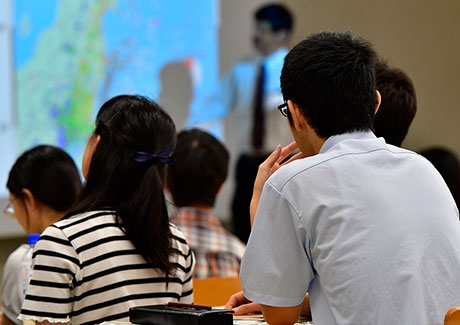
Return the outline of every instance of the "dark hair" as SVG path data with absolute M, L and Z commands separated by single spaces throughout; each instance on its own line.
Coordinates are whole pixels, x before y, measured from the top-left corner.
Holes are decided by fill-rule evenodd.
M 374 132 L 376 136 L 383 137 L 387 143 L 397 146 L 401 145 L 407 134 L 410 126 L 415 116 L 417 109 L 416 93 L 412 81 L 408 75 L 400 69 L 389 66 L 387 62 L 383 61 L 378 61 L 375 66 L 376 74 L 376 89 L 380 92 L 382 99 L 380 107 L 376 114 L 374 121 Z
M 49 145 L 39 145 L 24 152 L 18 158 L 11 168 L 6 185 L 10 193 L 19 198 L 24 198 L 23 189 L 28 189 L 37 200 L 59 212 L 66 212 L 74 202 L 81 188 L 82 182 L 77 168 L 72 158 L 63 150 L 57 147 Z
M 419 153 L 430 161 L 438 171 L 444 179 L 458 207 L 460 208 L 460 162 L 457 155 L 452 151 L 446 148 L 442 147 L 433 147 L 420 151 Z
M 190 206 L 197 204 L 202 204 L 208 206 L 214 206 L 215 200 L 219 189 L 226 179 L 229 159 L 229 153 L 222 143 L 207 132 L 196 129 L 182 131 L 178 135 L 176 149 L 174 153 L 176 160 L 169 168 L 169 172 L 168 185 L 175 205 L 179 207 Z
M 145 97 L 134 95 L 121 95 L 110 99 L 102 105 L 97 115 L 94 136 L 100 136 L 100 140 L 91 158 L 86 180 L 81 194 L 72 210 L 72 214 L 99 209 L 115 209 L 118 220 L 125 231 L 127 236 L 147 262 L 169 274 L 173 268 L 169 258 L 172 253 L 171 233 L 169 226 L 169 219 L 164 196 L 164 189 L 167 165 L 154 158 L 141 163 L 134 160 L 135 153 L 141 152 L 156 154 L 168 149 L 174 149 L 176 141 L 176 133 L 174 123 L 168 114 L 156 103 Z
M 270 23 L 273 32 L 277 32 L 281 30 L 285 30 L 289 32 L 292 30 L 293 20 L 292 15 L 288 9 L 284 6 L 280 4 L 268 4 L 270 5 L 265 5 L 259 8 L 254 14 L 254 19 L 261 21 L 266 21 Z
M 374 65 L 376 54 L 369 42 L 362 39 L 354 38 L 350 32 L 341 33 L 337 32 L 319 32 L 311 35 L 296 45 L 286 56 L 281 75 L 281 87 L 284 100 L 291 100 L 299 106 L 304 116 L 318 136 L 325 138 L 334 135 L 355 131 L 362 131 L 371 129 L 377 102 L 375 87 L 375 76 Z

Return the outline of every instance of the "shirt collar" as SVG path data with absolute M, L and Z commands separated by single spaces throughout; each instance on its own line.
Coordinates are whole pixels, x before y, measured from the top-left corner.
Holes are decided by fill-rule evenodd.
M 325 141 L 321 148 L 319 153 L 323 153 L 326 152 L 335 145 L 345 140 L 354 139 L 364 140 L 369 139 L 376 139 L 375 135 L 372 131 L 368 130 L 370 131 L 359 131 L 346 133 L 337 135 L 331 136 Z
M 173 214 L 174 218 L 183 219 L 181 218 L 190 219 L 198 219 L 205 220 L 208 222 L 213 222 L 218 218 L 213 215 L 212 211 L 204 210 L 192 207 L 179 207 Z

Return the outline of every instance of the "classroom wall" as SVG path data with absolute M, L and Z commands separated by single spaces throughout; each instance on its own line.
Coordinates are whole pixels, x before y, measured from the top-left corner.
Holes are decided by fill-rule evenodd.
M 413 80 L 417 95 L 418 111 L 403 146 L 417 151 L 429 145 L 446 145 L 460 154 L 459 129 L 456 125 L 460 119 L 460 106 L 455 96 L 460 87 L 460 22 L 458 18 L 460 11 L 460 2 L 448 0 L 433 1 L 423 0 L 388 0 L 384 1 L 350 0 L 316 1 L 310 0 L 288 0 L 284 2 L 294 10 L 297 20 L 297 26 L 292 41 L 293 45 L 309 33 L 322 30 L 350 30 L 372 42 L 381 56 L 389 60 L 389 63 L 403 69 Z

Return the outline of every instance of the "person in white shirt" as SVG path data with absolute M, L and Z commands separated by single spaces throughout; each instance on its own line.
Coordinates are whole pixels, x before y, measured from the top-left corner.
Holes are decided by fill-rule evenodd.
M 223 119 L 231 112 L 233 116 L 234 123 L 231 130 L 227 130 L 226 134 L 231 136 L 232 145 L 228 147 L 235 152 L 236 162 L 236 183 L 231 208 L 235 235 L 246 243 L 250 233 L 249 206 L 257 168 L 276 147 L 280 143 L 286 144 L 292 141 L 292 137 L 288 129 L 279 126 L 280 118 L 276 108 L 282 100 L 279 80 L 284 58 L 288 51 L 287 46 L 293 26 L 293 17 L 290 11 L 282 4 L 266 4 L 256 10 L 254 14 L 254 25 L 253 41 L 255 52 L 249 56 L 235 63 L 230 70 L 222 79 L 213 94 L 205 100 L 200 108 L 206 107 L 206 120 Z M 259 119 L 261 127 L 255 125 L 257 101 L 261 108 L 263 122 Z M 202 122 L 194 118 L 193 113 L 187 124 L 193 125 Z M 257 92 L 259 81 L 261 92 Z M 264 72 L 261 80 L 261 66 Z
M 61 219 L 75 201 L 82 186 L 80 175 L 77 166 L 69 154 L 62 149 L 51 145 L 38 145 L 26 151 L 19 156 L 11 168 L 6 185 L 9 192 L 9 203 L 5 208 L 4 213 L 10 217 L 15 219 L 28 234 L 41 234 L 46 227 Z M 21 264 L 25 254 L 29 247 L 29 244 L 22 244 L 9 255 L 5 263 L 1 287 L 2 309 L 2 325 L 23 324 L 18 318 L 24 299 L 26 286 L 23 281 L 28 281 L 21 270 Z M 32 260 L 27 258 L 31 266 Z
M 259 168 L 251 204 L 251 217 L 254 222 L 240 270 L 243 292 L 232 297 L 225 307 L 239 309 L 239 305 L 252 301 L 260 304 L 266 321 L 271 324 L 294 324 L 301 314 L 310 313 L 314 324 L 442 324 L 445 314 L 451 307 L 460 305 L 460 284 L 456 270 L 460 270 L 460 231 L 459 212 L 446 184 L 433 165 L 417 153 L 388 144 L 372 132 L 372 123 L 382 97 L 376 89 L 374 64 L 377 56 L 370 43 L 347 32 L 320 32 L 311 35 L 294 47 L 286 57 L 281 76 L 281 86 L 285 103 L 279 106 L 296 141 L 284 148 L 279 146 Z M 299 153 L 280 166 L 281 162 L 298 147 Z

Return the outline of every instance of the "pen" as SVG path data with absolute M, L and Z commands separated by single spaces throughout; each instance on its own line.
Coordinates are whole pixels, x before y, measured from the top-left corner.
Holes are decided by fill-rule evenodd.
M 169 302 L 168 301 L 167 306 L 178 307 L 185 307 L 189 308 L 200 309 L 211 310 L 212 308 L 212 306 L 200 305 L 195 304 L 191 304 L 176 302 Z

